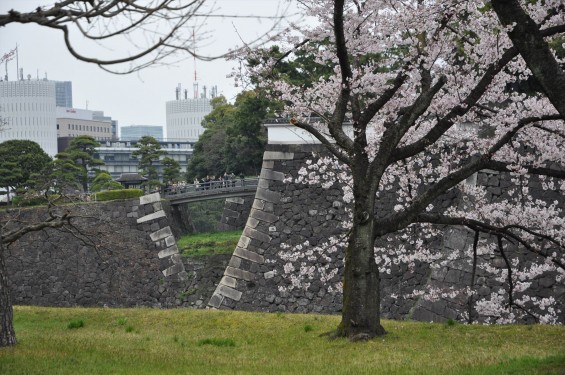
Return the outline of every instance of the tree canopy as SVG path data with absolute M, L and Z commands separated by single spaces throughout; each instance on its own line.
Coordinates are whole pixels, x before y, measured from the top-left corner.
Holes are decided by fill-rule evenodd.
M 273 103 L 254 91 L 247 91 L 238 95 L 234 104 L 230 104 L 221 96 L 212 100 L 213 110 L 203 119 L 202 126 L 206 129 L 195 145 L 193 155 L 189 162 L 186 180 L 190 181 L 196 177 L 200 178 L 210 175 L 220 176 L 226 172 L 231 173 L 249 175 L 256 175 L 260 170 L 263 152 L 266 142 L 266 133 L 262 126 L 263 122 L 272 111 Z
M 491 322 L 511 322 L 526 315 L 543 322 L 555 322 L 558 315 L 551 298 L 536 300 L 528 296 L 528 281 L 533 275 L 529 263 L 508 252 L 508 247 L 517 245 L 537 259 L 536 272 L 561 282 L 565 279 L 565 223 L 562 203 L 530 195 L 528 184 L 544 181 L 546 189 L 555 189 L 563 195 L 565 165 L 563 119 L 546 97 L 538 94 L 528 95 L 508 89 L 508 83 L 532 75 L 520 54 L 539 48 L 548 50 L 547 41 L 562 36 L 565 29 L 560 2 L 520 1 L 533 23 L 537 39 L 517 48 L 512 42 L 522 31 L 508 37 L 511 27 L 501 26 L 496 12 L 481 1 L 412 1 L 402 2 L 338 0 L 300 1 L 307 15 L 318 20 L 303 29 L 290 31 L 281 41 L 281 55 L 277 57 L 256 51 L 241 58 L 258 62 L 250 68 L 251 81 L 286 104 L 283 112 L 294 126 L 309 132 L 333 154 L 334 160 L 322 159 L 311 168 L 305 168 L 293 183 L 324 181 L 326 186 L 338 177 L 344 185 L 344 199 L 352 204 L 351 218 L 342 225 L 350 229 L 344 245 L 345 259 L 344 279 L 330 282 L 333 287 L 343 288 L 343 314 L 336 334 L 356 339 L 370 338 L 384 333 L 380 320 L 380 274 L 391 270 L 391 264 L 424 262 L 440 267 L 444 260 L 435 248 L 427 247 L 425 240 L 445 226 L 465 226 L 477 234 L 473 250 L 451 255 L 465 257 L 496 279 L 506 281 L 496 296 L 468 297 L 475 289 L 456 291 L 416 291 L 437 295 L 441 298 L 469 298 L 474 312 L 487 315 Z M 283 60 L 295 61 L 303 55 L 313 55 L 316 62 L 331 69 L 332 75 L 321 75 L 309 85 L 303 85 L 273 72 Z M 487 200 L 485 187 L 462 185 L 466 179 L 485 169 L 505 174 L 512 183 L 497 201 Z M 437 201 L 449 193 L 463 194 L 470 205 L 443 208 Z M 410 239 L 405 247 L 389 248 L 385 245 L 394 238 Z M 495 270 L 488 260 L 502 256 L 507 267 Z M 290 266 L 283 274 L 294 283 L 305 275 L 292 273 Z M 532 57 L 542 69 L 538 74 L 551 81 L 552 76 L 543 73 L 544 60 Z M 396 203 L 388 209 L 384 202 L 391 199 Z M 512 23 L 501 16 L 503 25 Z M 489 256 L 478 259 L 476 253 Z M 283 244 L 292 248 L 300 244 Z
M 56 156 L 59 159 L 65 159 L 74 162 L 77 167 L 77 179 L 84 192 L 88 192 L 89 175 L 89 171 L 98 166 L 105 165 L 102 160 L 95 158 L 96 148 L 100 146 L 100 143 L 96 141 L 92 136 L 82 135 L 75 138 L 71 141 L 69 146 L 64 153 L 61 153 Z
M 131 155 L 138 158 L 138 166 L 141 171 L 142 175 L 148 179 L 143 184 L 150 189 L 162 186 L 162 184 L 159 179 L 159 174 L 156 162 L 160 161 L 161 156 L 166 155 L 166 151 L 161 149 L 161 145 L 154 137 L 148 136 L 144 136 L 136 143 L 137 149 Z
M 10 140 L 0 143 L 0 186 L 4 187 L 7 191 L 22 190 L 30 187 L 32 183 L 34 175 L 39 174 L 47 165 L 52 160 L 37 143 L 27 140 Z

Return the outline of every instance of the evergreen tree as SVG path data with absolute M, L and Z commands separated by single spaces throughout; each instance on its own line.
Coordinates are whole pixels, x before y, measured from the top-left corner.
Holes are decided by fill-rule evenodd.
M 175 160 L 169 157 L 165 157 L 162 161 L 163 167 L 163 181 L 166 183 L 175 183 L 179 181 L 180 177 L 180 164 Z
M 138 149 L 132 153 L 132 156 L 137 157 L 139 161 L 138 166 L 141 171 L 142 175 L 148 179 L 142 184 L 150 190 L 156 187 L 160 187 L 164 184 L 160 183 L 158 171 L 156 164 L 160 157 L 167 154 L 167 152 L 161 149 L 161 146 L 155 138 L 150 136 L 144 136 L 137 142 Z
M 65 152 L 67 154 L 66 158 L 73 161 L 80 169 L 80 173 L 77 176 L 84 192 L 88 192 L 88 181 L 89 183 L 88 171 L 99 166 L 104 165 L 103 161 L 95 158 L 96 150 L 100 145 L 92 136 L 83 135 L 75 138 L 71 141 L 70 145 Z
M 41 170 L 47 166 L 51 159 L 36 142 L 26 140 L 10 140 L 0 144 L 0 186 L 6 190 L 5 194 L 11 191 L 23 191 L 32 187 L 34 174 L 38 174 Z

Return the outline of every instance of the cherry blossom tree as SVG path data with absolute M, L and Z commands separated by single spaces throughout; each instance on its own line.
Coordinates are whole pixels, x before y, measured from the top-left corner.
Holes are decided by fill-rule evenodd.
M 565 136 L 563 119 L 544 95 L 522 93 L 512 89 L 512 83 L 532 75 L 507 33 L 513 26 L 502 26 L 494 10 L 482 1 L 417 1 L 305 0 L 301 2 L 312 25 L 294 29 L 277 42 L 288 51 L 277 58 L 268 59 L 262 51 L 249 51 L 245 58 L 263 62 L 250 68 L 249 75 L 265 89 L 286 103 L 284 113 L 296 127 L 306 130 L 325 146 L 334 157 L 305 168 L 300 179 L 329 184 L 335 179 L 344 182 L 344 198 L 351 202 L 351 219 L 346 244 L 343 280 L 338 283 L 343 291 L 342 319 L 335 334 L 353 339 L 366 339 L 386 333 L 380 322 L 380 275 L 394 262 L 435 262 L 442 256 L 419 240 L 411 240 L 412 253 L 400 245 L 392 249 L 378 245 L 388 238 L 404 239 L 409 232 L 429 236 L 443 227 L 467 227 L 476 234 L 472 247 L 461 253 L 471 259 L 474 269 L 480 266 L 508 286 L 486 299 L 471 299 L 474 308 L 493 317 L 492 322 L 509 322 L 524 314 L 535 316 L 537 321 L 555 322 L 554 299 L 537 300 L 516 295 L 528 288 L 530 279 L 544 272 L 562 283 L 565 276 L 565 222 L 562 202 L 532 196 L 528 185 L 532 180 L 562 195 L 565 185 Z M 544 41 L 563 36 L 565 17 L 560 1 L 520 1 Z M 300 86 L 276 74 L 277 63 L 304 53 L 314 55 L 317 63 L 333 67 L 334 74 Z M 309 243 L 282 246 L 280 256 L 286 259 L 285 274 L 292 279 L 292 286 L 301 287 L 301 276 L 316 273 L 326 281 L 335 275 L 332 270 L 296 270 L 292 262 L 304 256 L 295 250 L 310 252 L 340 251 L 339 239 L 331 238 L 325 246 L 309 247 Z M 485 188 L 463 184 L 477 173 L 486 169 L 506 175 L 513 185 L 496 201 L 485 199 Z M 467 204 L 443 208 L 437 202 L 450 193 L 464 194 Z M 501 271 L 478 259 L 482 253 L 504 260 L 505 268 Z M 521 262 L 515 255 L 517 246 L 538 260 L 535 264 Z M 384 197 L 396 199 L 393 208 L 382 204 Z M 531 311 L 536 303 L 543 316 Z M 427 290 L 434 295 L 447 292 Z M 337 162 L 340 167 L 328 168 Z M 472 295 L 473 290 L 461 291 Z

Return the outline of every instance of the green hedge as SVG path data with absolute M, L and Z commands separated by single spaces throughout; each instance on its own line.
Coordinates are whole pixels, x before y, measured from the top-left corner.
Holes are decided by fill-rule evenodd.
M 29 198 L 21 196 L 16 196 L 12 198 L 12 205 L 22 207 L 26 207 L 42 205 L 46 205 L 48 202 L 47 198 L 43 196 L 40 196 Z
M 122 190 L 111 190 L 100 192 L 94 194 L 94 201 L 107 201 L 121 199 L 129 199 L 139 197 L 144 195 L 143 189 L 124 189 Z

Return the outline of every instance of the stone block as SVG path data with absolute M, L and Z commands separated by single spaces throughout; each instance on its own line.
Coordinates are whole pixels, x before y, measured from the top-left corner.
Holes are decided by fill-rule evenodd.
M 171 235 L 165 239 L 165 243 L 167 247 L 169 247 L 175 245 L 176 243 L 174 236 Z
M 269 151 L 265 151 L 263 156 L 263 160 L 293 160 L 294 158 L 294 153 L 290 152 Z
M 214 293 L 210 299 L 208 303 L 208 306 L 215 308 L 219 308 L 220 307 L 222 303 L 224 298 L 222 295 Z
M 152 203 L 157 202 L 161 200 L 160 193 L 155 193 L 146 195 L 140 197 L 140 205 L 143 205 Z
M 280 201 L 281 194 L 278 192 L 273 191 L 260 188 L 258 188 L 256 192 L 256 197 L 257 199 L 261 199 L 268 202 L 277 203 Z
M 239 212 L 231 210 L 232 209 L 224 209 L 223 213 L 223 217 L 234 218 L 239 218 L 240 214 Z
M 137 219 L 137 223 L 142 223 L 157 219 L 162 217 L 166 217 L 165 211 L 161 210 L 142 217 Z
M 246 224 L 248 226 L 255 229 L 258 226 L 259 222 L 258 220 L 252 217 L 249 217 Z
M 167 226 L 167 227 L 161 229 L 157 231 L 150 234 L 150 237 L 153 242 L 160 240 L 172 235 L 172 233 L 171 228 Z
M 240 267 L 242 259 L 238 257 L 234 256 L 232 256 L 228 264 L 229 267 L 238 268 Z
M 232 198 L 226 198 L 226 202 L 240 204 L 244 204 L 245 202 L 245 200 L 243 198 L 239 197 L 234 197 Z
M 178 254 L 179 253 L 178 248 L 175 244 L 174 246 L 169 247 L 166 249 L 162 250 L 158 253 L 158 257 L 160 258 L 164 258 L 170 256 L 174 254 Z
M 248 237 L 244 236 L 240 236 L 240 238 L 238 242 L 237 246 L 242 248 L 246 250 L 252 240 Z
M 180 264 L 175 264 L 172 266 L 162 271 L 162 272 L 165 277 L 173 275 L 183 271 L 185 271 L 184 266 L 182 263 L 178 263 Z
M 182 264 L 182 259 L 181 255 L 177 253 L 178 254 L 172 254 L 170 258 L 173 264 Z
M 268 243 L 270 242 L 271 238 L 271 237 L 250 227 L 245 226 L 247 227 L 244 228 L 243 235 L 244 235 L 253 239 L 256 239 L 263 242 Z
M 277 273 L 273 270 L 274 271 L 269 271 L 264 273 L 264 277 L 265 279 L 269 279 L 273 278 L 276 274 Z
M 274 166 L 274 161 L 272 160 L 268 161 L 263 161 L 262 165 L 262 169 L 272 169 Z
M 233 300 L 238 301 L 241 299 L 242 294 L 243 293 L 239 291 L 228 286 L 221 284 L 219 284 L 216 290 L 216 294 L 217 293 Z
M 254 274 L 251 273 L 247 271 L 242 270 L 228 266 L 225 271 L 224 275 L 232 277 L 238 279 L 247 280 L 245 281 L 250 281 L 254 280 Z
M 264 179 L 260 179 L 258 182 L 258 187 L 264 189 L 268 189 L 269 187 L 269 180 Z
M 239 257 L 250 261 L 255 263 L 262 264 L 264 263 L 264 257 L 254 252 L 237 247 L 236 248 L 233 254 Z
M 268 180 L 282 181 L 285 177 L 285 174 L 281 172 L 274 171 L 270 169 L 262 169 L 261 171 L 260 178 Z
M 272 223 L 278 220 L 280 218 L 279 217 L 273 214 L 266 212 L 258 210 L 254 210 L 252 209 L 250 213 L 250 217 L 256 219 L 263 221 L 263 222 Z
M 234 288 L 237 286 L 237 281 L 235 278 L 227 276 L 223 276 L 220 282 L 221 284 Z
M 261 200 L 255 199 L 253 204 L 252 207 L 253 209 L 262 210 L 265 204 L 265 202 Z

